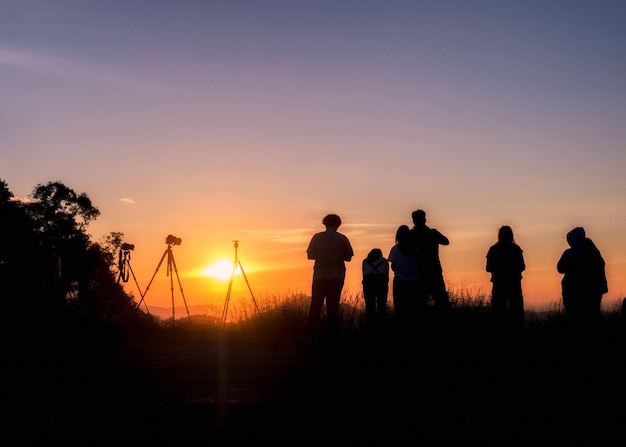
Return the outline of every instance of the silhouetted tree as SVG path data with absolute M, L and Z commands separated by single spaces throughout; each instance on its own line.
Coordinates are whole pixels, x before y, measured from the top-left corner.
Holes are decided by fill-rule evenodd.
M 15 304 L 11 309 L 25 318 L 37 317 L 39 323 L 45 320 L 50 324 L 61 324 L 71 316 L 87 320 L 120 321 L 135 311 L 133 300 L 117 282 L 113 268 L 114 253 L 123 235 L 119 233 L 112 233 L 111 245 L 104 247 L 91 241 L 86 231 L 87 225 L 99 216 L 100 212 L 85 193 L 78 194 L 59 181 L 36 185 L 28 201 L 15 200 L 4 181 L 0 179 L 0 209 L 2 213 L 5 243 L 0 245 L 0 285 L 3 299 Z
M 76 309 L 82 316 L 92 320 L 96 319 L 111 322 L 116 322 L 130 317 L 135 311 L 135 307 L 132 297 L 125 293 L 121 285 L 116 281 L 115 276 L 111 269 L 108 253 L 97 243 L 91 243 L 87 249 L 82 266 L 82 271 L 77 272 L 78 276 L 77 291 L 76 295 L 68 300 L 69 304 L 77 305 Z
M 86 233 L 86 226 L 101 213 L 93 206 L 86 194 L 77 194 L 59 181 L 36 185 L 31 196 L 31 201 L 25 205 L 28 213 L 37 225 L 36 229 L 40 244 L 46 255 L 38 273 L 43 283 L 43 287 L 46 292 L 45 302 L 40 304 L 49 312 L 55 315 L 64 310 L 67 298 L 75 298 L 79 288 L 86 279 L 84 271 L 85 258 L 89 244 L 89 237 Z
M 31 305 L 37 298 L 40 292 L 40 286 L 37 275 L 38 264 L 43 255 L 36 232 L 36 223 L 27 212 L 23 202 L 17 200 L 7 186 L 4 180 L 0 179 L 0 215 L 2 219 L 2 230 L 0 244 L 0 296 L 2 300 L 3 311 L 10 317 L 7 321 L 19 326 L 21 318 L 33 311 Z M 0 325 L 4 328 L 8 325 Z
M 110 232 L 109 234 L 101 238 L 99 244 L 102 250 L 102 253 L 111 270 L 116 278 L 119 276 L 119 264 L 120 260 L 119 257 L 120 249 L 123 243 L 124 233 L 120 232 Z

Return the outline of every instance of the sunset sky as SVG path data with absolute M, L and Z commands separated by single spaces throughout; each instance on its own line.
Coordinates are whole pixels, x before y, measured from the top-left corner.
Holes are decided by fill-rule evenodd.
M 445 278 L 451 291 L 491 292 L 484 258 L 501 225 L 510 225 L 528 264 L 522 284 L 527 308 L 543 307 L 560 300 L 560 279 L 555 263 L 567 246 L 565 235 L 572 227 L 583 226 L 606 258 L 609 289 L 604 302 L 613 304 L 626 293 L 626 2 L 597 0 L 527 1 L 341 1 L 7 0 L 0 2 L 0 174 L 16 197 L 26 198 L 37 184 L 59 180 L 78 193 L 86 193 L 102 214 L 87 230 L 96 241 L 113 231 L 123 232 L 125 241 L 135 245 L 130 262 L 142 290 L 156 276 L 144 300 L 150 306 L 171 306 L 171 294 L 165 265 L 156 271 L 169 233 L 183 240 L 172 248 L 187 305 L 224 303 L 228 281 L 207 277 L 203 271 L 220 260 L 234 261 L 234 239 L 239 241 L 238 255 L 257 298 L 310 291 L 313 262 L 306 259 L 306 246 L 326 213 L 338 213 L 356 254 L 347 271 L 346 290 L 361 293 L 361 261 L 374 246 L 389 254 L 397 226 L 410 223 L 413 209 L 426 209 L 428 222 L 452 241 L 440 250 Z M 249 299 L 244 279 L 236 276 L 231 299 Z M 132 277 L 125 287 L 138 296 Z M 184 304 L 176 284 L 175 302 Z

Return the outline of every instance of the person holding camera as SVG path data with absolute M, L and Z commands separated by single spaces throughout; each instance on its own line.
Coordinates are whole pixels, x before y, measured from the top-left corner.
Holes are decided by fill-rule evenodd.
M 430 228 L 426 223 L 426 214 L 424 210 L 419 209 L 412 212 L 413 227 L 411 231 L 414 241 L 420 252 L 420 272 L 422 276 L 420 282 L 420 293 L 428 299 L 432 298 L 434 304 L 434 308 L 440 312 L 448 310 L 450 306 L 449 297 L 444 280 L 442 267 L 439 255 L 439 245 L 446 246 L 450 244 L 449 239 L 435 228 Z

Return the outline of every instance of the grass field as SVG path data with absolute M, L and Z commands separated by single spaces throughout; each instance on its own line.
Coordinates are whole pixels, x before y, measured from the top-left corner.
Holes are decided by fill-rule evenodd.
M 450 445 L 473 442 L 482 445 L 623 445 L 624 404 L 626 396 L 626 333 L 619 312 L 606 312 L 603 328 L 582 333 L 570 331 L 559 309 L 538 316 L 529 314 L 525 332 L 512 333 L 493 327 L 484 299 L 456 298 L 450 315 L 444 320 L 429 316 L 422 326 L 400 331 L 391 315 L 387 324 L 370 331 L 362 326 L 362 309 L 345 300 L 343 325 L 338 331 L 309 333 L 304 326 L 307 301 L 296 297 L 263 305 L 259 314 L 243 308 L 233 312 L 234 321 L 223 327 L 216 319 L 195 317 L 129 329 L 121 327 L 82 328 L 56 336 L 34 336 L 21 348 L 8 349 L 5 357 L 12 373 L 5 383 L 6 429 L 17 436 L 17 444 L 98 445 L 249 445 L 254 442 L 275 445 Z

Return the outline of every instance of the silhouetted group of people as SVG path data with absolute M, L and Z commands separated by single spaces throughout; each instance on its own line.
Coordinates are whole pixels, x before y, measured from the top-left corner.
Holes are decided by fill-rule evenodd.
M 395 317 L 402 326 L 407 327 L 412 325 L 425 316 L 431 301 L 435 310 L 441 315 L 445 314 L 450 305 L 443 275 L 443 271 L 439 256 L 439 245 L 449 245 L 449 239 L 436 229 L 426 225 L 426 213 L 422 210 L 417 210 L 412 213 L 413 228 L 406 225 L 399 226 L 396 232 L 395 243 L 389 253 L 388 260 L 394 274 L 392 282 L 392 295 Z
M 389 280 L 393 272 L 392 286 L 393 313 L 396 320 L 402 327 L 417 326 L 431 308 L 438 317 L 447 315 L 450 303 L 439 255 L 439 246 L 449 246 L 450 240 L 436 229 L 427 226 L 425 210 L 417 209 L 411 214 L 413 226 L 401 225 L 397 228 L 394 244 L 386 258 L 380 248 L 373 248 L 362 262 L 362 288 L 365 307 L 365 322 L 368 328 L 386 320 L 388 315 Z M 562 298 L 566 317 L 575 329 L 594 327 L 601 321 L 601 298 L 608 290 L 605 272 L 605 261 L 593 241 L 586 236 L 584 228 L 576 227 L 567 234 L 566 238 L 570 247 L 564 251 L 557 263 L 557 271 L 562 274 Z M 314 261 L 311 303 L 308 318 L 309 327 L 318 327 L 325 301 L 327 314 L 327 325 L 335 328 L 339 321 L 339 306 L 346 273 L 345 262 L 350 262 L 354 254 L 349 238 L 337 231 L 342 221 L 337 214 L 328 214 L 323 220 L 326 230 L 313 236 L 307 249 L 307 257 Z M 487 250 L 485 270 L 491 274 L 491 309 L 493 320 L 498 327 L 519 330 L 524 329 L 524 303 L 521 280 L 526 267 L 522 248 L 515 242 L 512 227 L 505 225 L 498 229 L 497 241 Z

